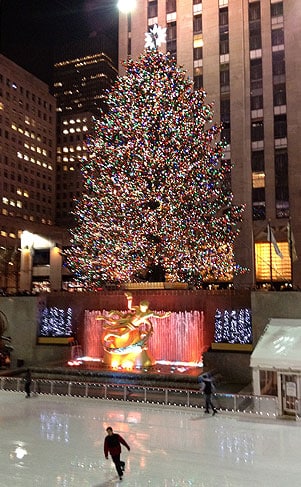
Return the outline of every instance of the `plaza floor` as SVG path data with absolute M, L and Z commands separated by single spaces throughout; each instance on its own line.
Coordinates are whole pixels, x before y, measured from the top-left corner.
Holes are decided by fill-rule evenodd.
M 247 486 L 299 487 L 301 483 L 301 424 L 295 421 L 273 420 L 220 413 L 215 416 L 205 415 L 202 410 L 178 408 L 84 398 L 38 395 L 26 399 L 23 393 L 0 391 L 0 487 L 112 487 L 116 486 L 141 487 L 236 487 Z M 124 479 L 119 481 L 113 463 L 104 458 L 103 447 L 105 428 L 109 425 L 126 439 L 131 448 L 130 452 L 123 448 L 122 457 L 126 464 Z

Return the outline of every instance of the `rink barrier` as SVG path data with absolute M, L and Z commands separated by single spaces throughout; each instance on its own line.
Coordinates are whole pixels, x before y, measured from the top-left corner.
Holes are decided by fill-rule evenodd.
M 170 406 L 175 406 L 189 408 L 204 409 L 205 399 L 203 392 L 184 389 L 138 386 L 126 384 L 114 384 L 41 379 L 36 379 L 32 381 L 31 391 L 33 395 L 53 395 L 111 400 Z M 261 416 L 263 417 L 276 418 L 279 414 L 278 397 L 272 396 L 259 396 L 247 394 L 238 394 L 216 393 L 213 396 L 213 402 L 218 411 Z M 0 391 L 24 392 L 24 378 L 16 377 L 2 377 L 0 379 Z

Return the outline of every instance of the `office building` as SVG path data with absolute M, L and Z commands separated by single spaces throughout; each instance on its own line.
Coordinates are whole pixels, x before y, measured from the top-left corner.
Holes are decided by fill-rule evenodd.
M 297 287 L 301 285 L 301 214 L 299 210 L 300 200 L 301 174 L 299 161 L 301 144 L 298 127 L 301 106 L 300 87 L 301 61 L 297 54 L 301 43 L 300 23 L 301 19 L 301 8 L 298 0 L 149 0 L 139 0 L 134 10 L 129 14 L 119 13 L 119 61 L 125 60 L 129 57 L 136 59 L 144 51 L 145 33 L 155 24 L 167 28 L 166 43 L 160 49 L 171 53 L 194 81 L 194 89 L 204 88 L 207 93 L 207 101 L 215 103 L 215 122 L 223 121 L 223 136 L 228 144 L 225 155 L 233 164 L 231 180 L 234 203 L 245 205 L 244 220 L 235 247 L 236 260 L 251 271 L 234 279 L 237 287 L 250 287 L 269 283 L 278 288 L 292 283 Z M 267 229 L 269 223 L 279 247 L 270 244 L 267 240 Z M 120 74 L 124 74 L 124 68 L 121 63 L 119 67 Z
M 57 104 L 57 181 L 56 204 L 56 223 L 61 226 L 70 227 L 75 223 L 72 214 L 76 200 L 80 197 L 82 188 L 81 161 L 89 156 L 85 142 L 93 124 L 93 116 L 97 118 L 101 117 L 101 111 L 106 109 L 105 105 L 106 93 L 111 87 L 117 75 L 117 71 L 113 60 L 116 56 L 112 45 L 106 37 L 97 35 L 83 41 L 67 46 L 57 55 L 58 59 L 54 67 L 54 85 L 53 89 Z
M 0 289 L 5 292 L 30 291 L 36 278 L 38 282 L 50 279 L 50 255 L 58 240 L 62 240 L 63 231 L 55 227 L 56 160 L 56 102 L 47 85 L 7 58 L 0 54 Z M 34 267 L 42 247 L 44 249 L 47 241 L 48 261 L 42 272 Z M 52 269 L 53 279 L 57 271 L 54 264 Z

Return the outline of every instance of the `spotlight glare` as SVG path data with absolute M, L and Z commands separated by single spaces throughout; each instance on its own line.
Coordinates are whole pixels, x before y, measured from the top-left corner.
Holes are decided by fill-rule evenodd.
M 136 6 L 136 0 L 119 0 L 117 5 L 120 12 L 125 13 L 130 13 Z

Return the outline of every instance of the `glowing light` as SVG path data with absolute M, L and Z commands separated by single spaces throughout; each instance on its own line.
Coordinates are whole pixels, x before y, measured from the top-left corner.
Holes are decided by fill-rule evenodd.
M 114 358 L 113 360 L 112 358 L 111 366 L 113 369 L 117 369 L 119 366 L 119 360 Z
M 39 337 L 71 337 L 73 333 L 72 328 L 72 309 L 67 307 L 67 310 L 57 308 L 57 307 L 47 307 L 42 309 L 40 313 L 40 320 Z
M 123 369 L 129 370 L 133 369 L 133 365 L 134 365 L 132 361 L 128 360 L 126 360 L 122 362 L 121 365 Z
M 21 459 L 23 459 L 26 454 L 27 456 L 27 450 L 20 446 L 18 446 L 15 450 L 15 452 L 16 458 Z
M 128 13 L 134 10 L 136 6 L 136 0 L 119 0 L 117 5 L 120 12 L 121 11 L 123 13 Z

